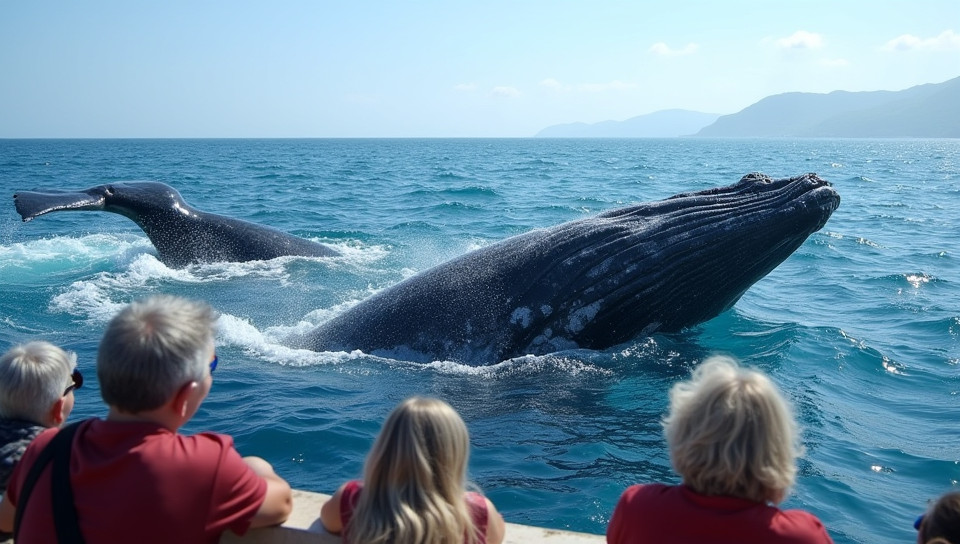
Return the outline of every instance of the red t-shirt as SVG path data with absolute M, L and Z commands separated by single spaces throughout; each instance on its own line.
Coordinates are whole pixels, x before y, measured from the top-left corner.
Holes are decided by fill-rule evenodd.
M 226 528 L 243 535 L 266 496 L 267 482 L 251 470 L 235 449 L 230 436 L 208 433 L 184 436 L 152 423 L 91 420 L 81 424 L 74 439 L 70 463 L 70 476 L 81 532 L 88 543 L 217 543 Z M 38 479 L 23 515 L 18 544 L 55 542 L 50 489 L 51 463 Z M 16 506 L 30 466 L 59 429 L 53 428 L 42 433 L 32 442 L 12 474 L 6 497 Z
M 612 544 L 688 543 L 710 542 L 717 544 L 832 544 L 832 540 L 821 522 L 813 515 L 803 510 L 782 510 L 766 504 L 729 496 L 710 496 L 698 494 L 686 486 L 669 486 L 662 484 L 632 485 L 621 496 L 607 529 L 607 543 Z
M 469 513 L 477 530 L 479 538 L 476 544 L 486 544 L 486 533 L 488 521 L 488 513 L 486 500 L 480 493 L 468 492 L 465 497 Z M 352 516 L 362 490 L 362 484 L 359 480 L 348 481 L 342 492 L 340 503 L 340 516 L 342 525 L 345 529 Z

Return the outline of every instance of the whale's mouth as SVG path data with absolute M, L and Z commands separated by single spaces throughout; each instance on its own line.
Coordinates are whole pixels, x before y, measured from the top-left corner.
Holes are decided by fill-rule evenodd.
M 13 195 L 16 209 L 25 223 L 34 218 L 52 212 L 67 210 L 103 210 L 106 198 L 102 195 L 92 194 L 85 192 L 46 192 L 20 191 Z

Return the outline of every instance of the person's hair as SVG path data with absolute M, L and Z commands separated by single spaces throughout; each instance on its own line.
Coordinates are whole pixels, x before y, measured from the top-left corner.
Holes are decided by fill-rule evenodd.
M 67 352 L 57 346 L 45 341 L 34 341 L 22 345 L 14 346 L 0 357 L 0 416 L 12 419 L 20 419 L 42 424 L 55 402 L 63 396 L 66 388 L 72 383 L 71 375 L 76 363 L 76 353 Z
M 919 528 L 919 536 L 918 541 L 927 544 L 939 543 L 954 544 L 960 544 L 960 492 L 953 491 L 942 495 L 924 515 Z
M 111 320 L 100 342 L 97 361 L 97 372 L 103 399 L 107 404 L 123 412 L 137 413 L 158 408 L 170 399 L 184 384 L 205 379 L 209 361 L 208 348 L 213 343 L 216 314 L 206 303 L 168 295 L 157 295 L 146 299 L 134 302 L 122 310 Z
M 366 544 L 407 543 L 438 544 L 443 543 L 476 542 L 479 535 L 465 502 L 466 476 L 469 454 L 469 436 L 465 423 L 452 407 L 438 399 L 415 397 L 403 401 L 388 417 L 366 459 L 363 488 L 353 515 L 345 528 L 346 541 Z
M 760 371 L 742 368 L 731 357 L 715 356 L 706 360 L 694 371 L 691 380 L 675 384 L 670 393 L 670 410 L 663 423 L 672 463 L 686 485 L 703 494 L 736 496 L 759 502 L 779 503 L 783 500 L 795 481 L 796 459 L 802 452 L 798 439 L 798 430 L 790 407 L 771 380 Z

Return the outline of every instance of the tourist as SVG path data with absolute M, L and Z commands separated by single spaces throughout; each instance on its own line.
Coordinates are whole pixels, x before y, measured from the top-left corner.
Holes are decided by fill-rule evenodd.
M 74 406 L 74 390 L 82 386 L 83 378 L 76 366 L 76 355 L 45 341 L 34 341 L 21 345 L 14 346 L 0 357 L 0 495 L 4 492 L 13 469 L 31 441 L 45 429 L 60 426 L 68 417 Z
M 918 531 L 917 544 L 960 544 L 960 492 L 954 491 L 943 494 L 926 513 L 917 519 L 914 526 Z
M 683 479 L 679 486 L 656 483 L 630 486 L 621 496 L 607 529 L 607 541 L 612 544 L 640 544 L 670 542 L 709 542 L 821 544 L 833 542 L 822 524 L 813 514 L 800 510 L 782 510 L 775 506 L 784 500 L 795 479 L 797 457 L 800 453 L 796 425 L 789 407 L 773 383 L 761 372 L 739 367 L 734 360 L 726 357 L 713 357 L 699 366 L 690 380 L 678 383 L 670 390 L 670 408 L 663 424 L 673 466 Z
M 286 520 L 292 508 L 292 490 L 265 460 L 256 457 L 240 458 L 229 436 L 211 433 L 183 435 L 176 431 L 192 418 L 212 387 L 212 374 L 218 362 L 214 349 L 214 311 L 205 304 L 171 296 L 157 296 L 129 305 L 111 320 L 98 348 L 97 373 L 102 396 L 109 409 L 105 420 L 95 419 L 41 433 L 29 447 L 14 471 L 0 509 L 0 530 L 11 531 L 18 509 L 22 509 L 17 544 L 57 542 L 55 531 L 81 534 L 87 544 L 124 543 L 217 543 L 225 529 L 241 535 L 250 528 L 277 524 Z M 64 450 L 69 462 L 44 469 L 25 504 L 20 504 L 21 492 L 33 464 L 48 444 L 58 445 L 57 435 L 67 437 L 73 430 L 77 434 Z M 67 508 L 77 521 L 51 513 L 64 493 L 51 493 L 51 485 L 60 485 L 75 498 Z M 70 472 L 68 478 L 52 479 L 51 472 L 59 469 Z
M 503 519 L 490 500 L 476 492 L 466 492 L 466 474 L 470 444 L 466 425 L 453 408 L 441 400 L 415 397 L 403 402 L 390 414 L 366 459 L 363 481 L 350 481 L 340 487 L 321 508 L 321 522 L 330 533 L 343 533 L 345 542 L 359 544 L 433 544 L 461 542 L 472 544 L 499 544 L 503 540 L 505 528 Z

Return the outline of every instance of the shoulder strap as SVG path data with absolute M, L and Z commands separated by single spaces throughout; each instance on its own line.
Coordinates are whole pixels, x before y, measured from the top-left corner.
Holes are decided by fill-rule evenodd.
M 85 544 L 80 530 L 70 478 L 70 459 L 72 451 L 73 437 L 81 423 L 77 422 L 62 430 L 54 440 L 58 439 L 60 434 L 65 434 L 56 447 L 53 461 L 51 487 L 51 494 L 53 505 L 54 523 L 59 544 Z
M 41 474 L 50 461 L 54 459 L 54 471 L 52 475 L 52 497 L 54 501 L 54 516 L 58 539 L 61 543 L 74 542 L 83 542 L 79 529 L 69 478 L 69 461 L 73 437 L 82 421 L 69 425 L 59 430 L 37 457 L 30 469 L 22 487 L 15 515 L 13 536 L 16 540 L 28 500 Z M 65 519 L 61 514 L 66 505 L 72 513 Z M 67 528 L 63 527 L 67 522 L 72 523 L 69 534 Z M 72 539 L 70 535 L 75 535 Z

